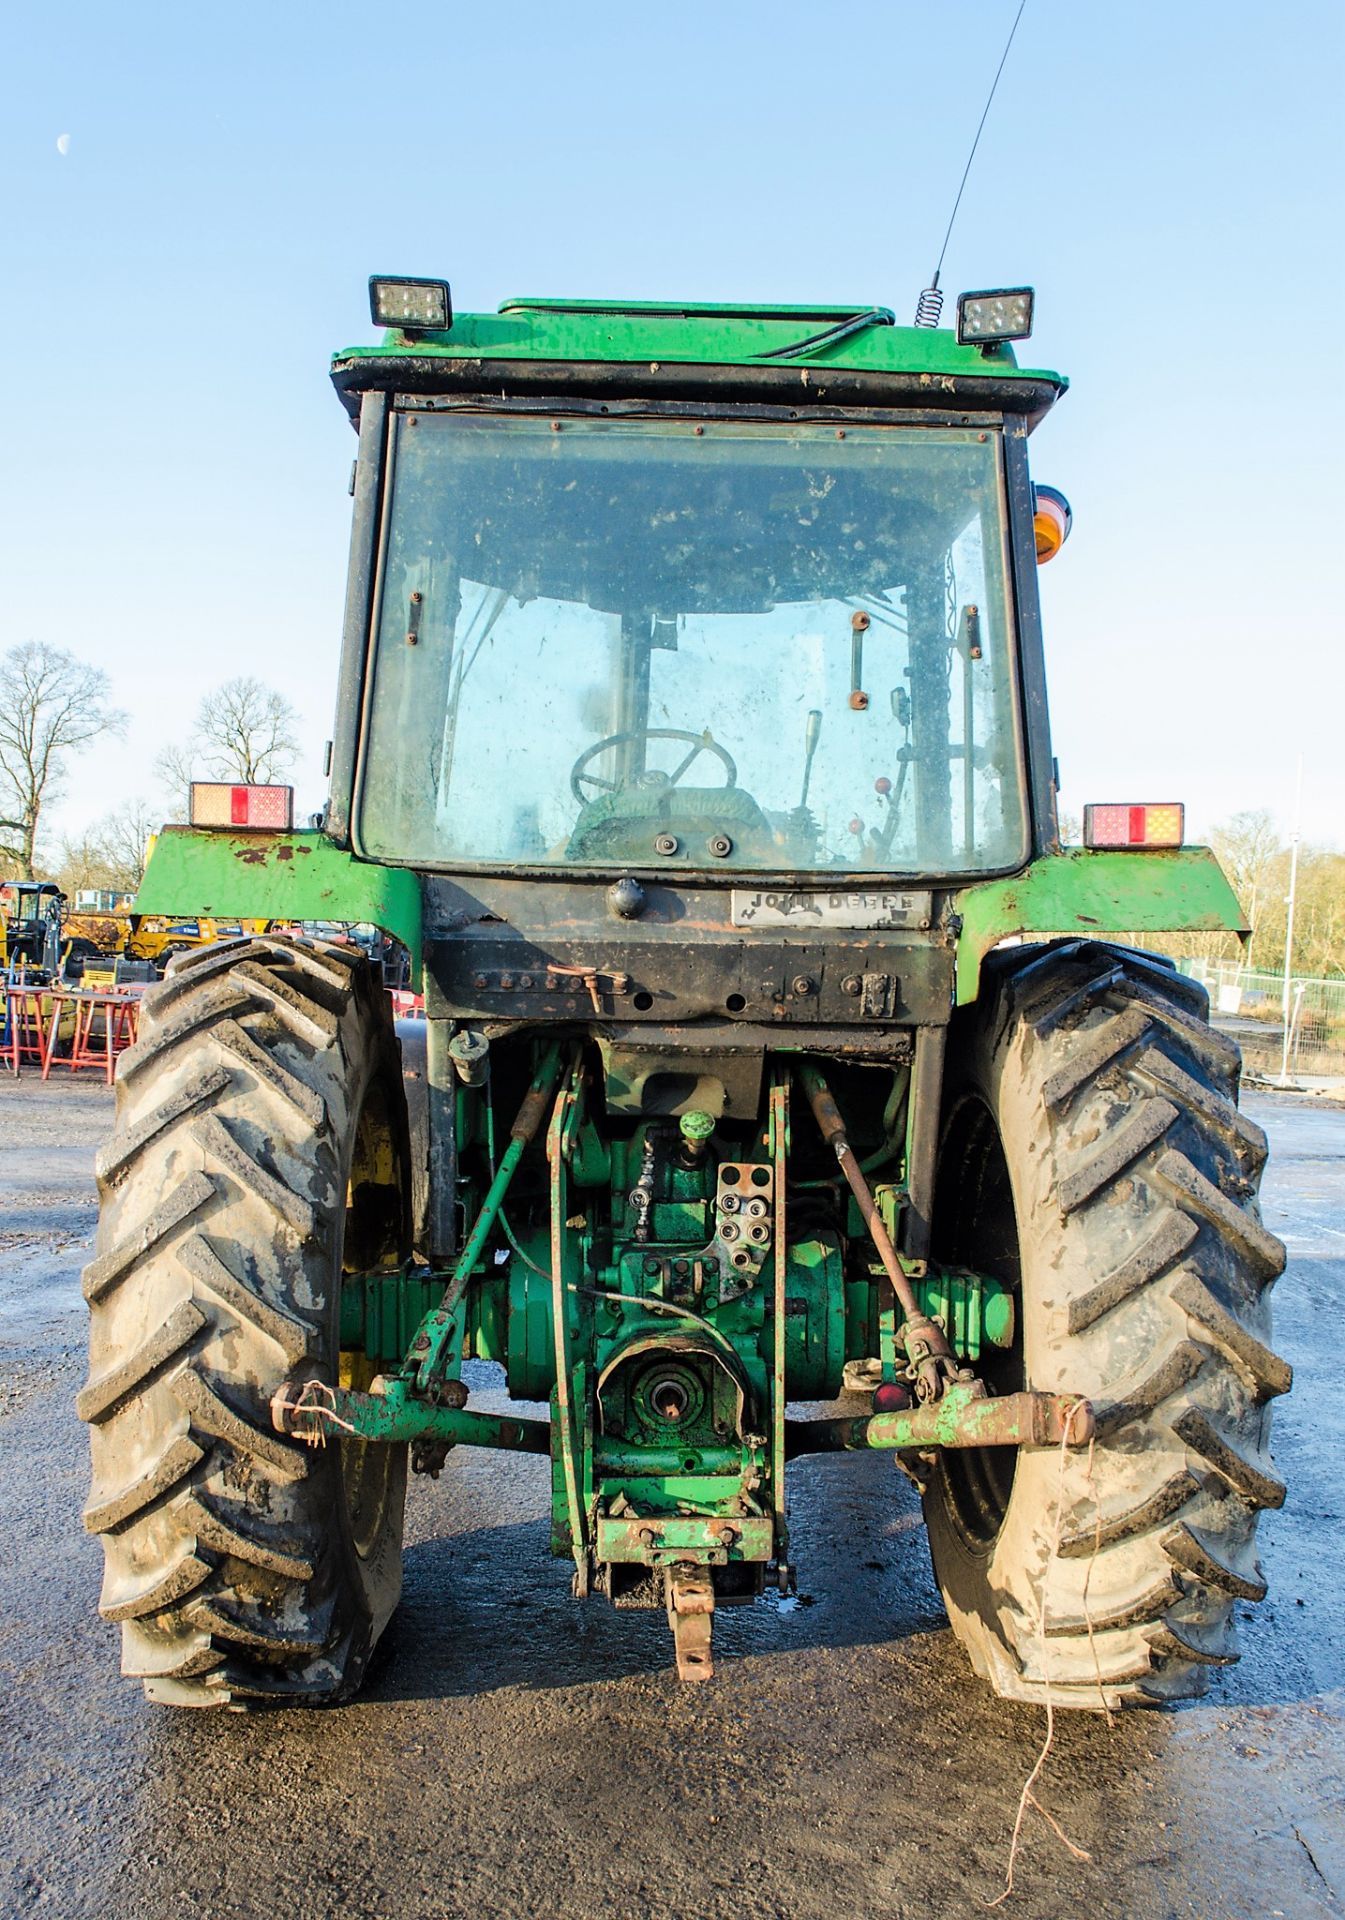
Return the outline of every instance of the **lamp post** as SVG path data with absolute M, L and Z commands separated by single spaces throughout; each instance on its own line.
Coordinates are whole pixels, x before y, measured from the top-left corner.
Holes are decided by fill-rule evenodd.
M 1281 1084 L 1286 1084 L 1290 1044 L 1291 1014 L 1291 972 L 1296 894 L 1296 881 L 1300 836 L 1303 761 L 1301 754 L 1297 761 L 1296 793 L 1291 850 L 1291 863 L 1287 910 L 1282 1004 L 1283 1028 Z

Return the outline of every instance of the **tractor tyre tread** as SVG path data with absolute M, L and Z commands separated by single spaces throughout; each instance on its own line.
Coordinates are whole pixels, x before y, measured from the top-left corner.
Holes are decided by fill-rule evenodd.
M 269 1408 L 276 1392 L 332 1367 L 348 1165 L 360 1101 L 376 1077 L 401 1088 L 388 1002 L 367 972 L 333 949 L 268 935 L 185 952 L 144 999 L 140 1040 L 119 1065 L 115 1127 L 97 1162 L 101 1208 L 96 1252 L 83 1277 L 90 1308 L 90 1376 L 77 1405 L 90 1427 L 93 1481 L 84 1523 L 102 1538 L 105 1564 L 100 1612 L 121 1625 L 124 1672 L 140 1676 L 151 1699 L 219 1707 L 259 1700 L 333 1701 L 354 1691 L 399 1587 L 403 1453 L 389 1469 L 387 1520 L 366 1560 L 354 1556 L 341 1495 L 340 1447 L 312 1450 L 274 1431 Z
M 1006 1697 L 1096 1708 L 1170 1701 L 1203 1691 L 1212 1668 L 1235 1659 L 1234 1604 L 1265 1595 L 1253 1539 L 1259 1511 L 1285 1498 L 1268 1453 L 1268 1400 L 1288 1389 L 1292 1372 L 1270 1345 L 1269 1287 L 1284 1265 L 1283 1246 L 1262 1224 L 1255 1199 L 1266 1150 L 1264 1133 L 1237 1110 L 1238 1050 L 1207 1026 L 1204 990 L 1149 957 L 1086 940 L 990 955 L 978 1004 L 957 1018 L 950 1044 L 949 1100 L 977 1097 L 992 1111 L 1009 1167 L 1022 1261 L 1027 1385 L 1088 1396 L 1099 1418 L 1093 1449 L 1021 1451 L 999 1534 L 984 1550 L 959 1531 L 937 1466 L 926 1501 L 935 1566 L 954 1627 L 977 1669 Z

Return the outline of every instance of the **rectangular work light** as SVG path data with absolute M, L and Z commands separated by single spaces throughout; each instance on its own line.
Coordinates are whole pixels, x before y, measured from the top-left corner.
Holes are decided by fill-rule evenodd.
M 1020 288 L 963 293 L 957 299 L 957 339 L 960 344 L 987 345 L 1028 338 L 1032 330 L 1034 299 L 1034 289 Z
M 189 815 L 191 825 L 203 827 L 231 827 L 252 830 L 288 831 L 293 825 L 293 787 L 286 785 L 252 785 L 205 782 L 191 782 Z
M 375 325 L 409 332 L 449 330 L 453 324 L 450 285 L 442 280 L 372 276 L 369 283 L 371 316 Z
M 1182 846 L 1184 831 L 1184 806 L 1180 803 L 1108 803 L 1086 805 L 1084 811 L 1083 837 L 1085 846 L 1094 849 L 1160 848 Z

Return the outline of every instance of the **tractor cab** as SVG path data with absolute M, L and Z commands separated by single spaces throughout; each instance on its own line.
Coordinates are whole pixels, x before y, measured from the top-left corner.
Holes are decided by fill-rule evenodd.
M 1056 374 L 1020 375 L 1003 340 L 963 344 L 895 325 L 886 309 L 657 308 L 522 300 L 437 330 L 401 327 L 382 348 L 338 356 L 333 377 L 361 427 L 356 533 L 361 600 L 347 628 L 346 676 L 360 713 L 343 704 L 329 825 L 362 857 L 426 870 L 576 874 L 946 877 L 1012 872 L 1055 831 L 1035 625 L 1033 504 L 1022 440 L 1065 385 Z

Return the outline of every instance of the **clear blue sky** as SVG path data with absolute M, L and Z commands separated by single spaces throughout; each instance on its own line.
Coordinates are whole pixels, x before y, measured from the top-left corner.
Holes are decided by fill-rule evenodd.
M 213 683 L 246 671 L 279 686 L 303 713 L 307 753 L 299 797 L 315 805 L 335 679 L 354 439 L 325 378 L 331 350 L 370 335 L 364 282 L 372 270 L 444 275 L 463 310 L 525 293 L 884 302 L 906 320 L 929 273 L 1016 0 L 832 1 L 687 0 L 662 8 L 517 0 L 508 10 L 445 4 L 408 13 L 365 7 L 31 4 L 11 14 L 0 86 L 0 159 L 7 234 L 0 319 L 8 396 L 1 510 L 0 645 L 45 636 L 105 665 L 134 721 L 128 737 L 87 755 L 57 822 L 70 830 L 153 784 L 149 763 Z M 1186 798 L 1197 831 L 1243 807 L 1269 806 L 1287 826 L 1297 754 L 1305 756 L 1305 834 L 1345 843 L 1345 638 L 1341 623 L 1342 21 L 1340 0 L 1281 6 L 1140 0 L 1124 8 L 1029 0 L 947 253 L 946 288 L 1035 283 L 1039 326 L 1025 357 L 1070 373 L 1074 389 L 1034 439 L 1034 472 L 1070 494 L 1075 534 L 1043 577 L 1055 737 L 1070 811 L 1091 799 Z

